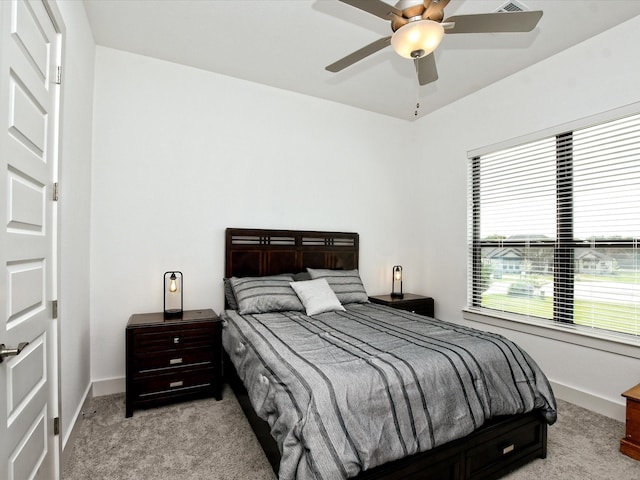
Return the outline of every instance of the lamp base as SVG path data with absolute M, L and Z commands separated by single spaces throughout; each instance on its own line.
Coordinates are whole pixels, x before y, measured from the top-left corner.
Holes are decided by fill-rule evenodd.
M 180 309 L 172 309 L 168 310 L 164 310 L 164 318 L 167 319 L 172 319 L 181 318 L 182 316 L 183 311 Z
M 391 298 L 399 299 L 403 299 L 404 295 L 402 293 L 398 293 L 392 292 L 390 295 Z

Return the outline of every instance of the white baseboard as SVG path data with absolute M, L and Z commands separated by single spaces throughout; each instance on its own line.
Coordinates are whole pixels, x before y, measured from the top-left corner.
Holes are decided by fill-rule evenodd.
M 625 404 L 606 399 L 568 386 L 550 381 L 555 395 L 558 398 L 595 412 L 622 422 L 626 421 L 626 413 Z
M 63 471 L 70 457 L 72 448 L 76 438 L 83 419 L 83 412 L 87 411 L 89 403 L 93 396 L 92 393 L 92 386 L 90 382 L 83 396 L 84 399 L 79 406 L 75 414 L 75 419 L 72 426 L 62 439 L 61 466 L 61 471 Z
M 95 380 L 93 383 L 93 396 L 97 397 L 101 396 L 114 394 L 119 393 L 124 393 L 126 390 L 126 386 L 125 377 L 118 377 L 109 379 Z

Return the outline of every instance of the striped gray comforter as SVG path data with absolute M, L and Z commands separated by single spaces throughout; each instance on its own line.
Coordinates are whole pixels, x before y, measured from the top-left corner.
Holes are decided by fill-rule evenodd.
M 515 344 L 500 336 L 373 304 L 350 304 L 345 312 L 334 312 L 308 317 L 298 311 L 241 316 L 231 309 L 224 312 L 223 344 L 247 389 L 253 406 L 259 416 L 268 422 L 282 454 L 279 475 L 280 480 L 341 479 L 357 475 L 362 470 L 431 448 L 467 435 L 491 417 L 525 412 L 541 408 L 550 424 L 556 419 L 555 399 L 547 379 L 532 359 Z

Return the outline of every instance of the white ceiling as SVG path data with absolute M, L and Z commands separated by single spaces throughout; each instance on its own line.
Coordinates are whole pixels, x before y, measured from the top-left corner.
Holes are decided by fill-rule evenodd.
M 391 33 L 389 22 L 336 0 L 84 0 L 87 12 L 97 44 L 190 66 L 209 71 L 333 101 L 402 119 L 413 120 L 416 98 L 420 101 L 420 116 L 439 108 L 616 25 L 640 13 L 640 0 L 517 0 L 531 10 L 543 10 L 544 14 L 536 29 L 529 33 L 477 34 L 446 35 L 435 54 L 439 76 L 436 82 L 418 88 L 413 62 L 400 57 L 389 47 L 338 73 L 330 73 L 323 68 L 359 48 Z M 486 13 L 496 11 L 507 0 L 451 0 L 445 11 L 445 18 L 457 14 Z

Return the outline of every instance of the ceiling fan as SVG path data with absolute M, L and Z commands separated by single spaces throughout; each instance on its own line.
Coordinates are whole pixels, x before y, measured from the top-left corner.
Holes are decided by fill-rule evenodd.
M 433 51 L 437 48 L 444 34 L 469 33 L 528 32 L 534 29 L 542 16 L 542 11 L 497 12 L 481 14 L 457 15 L 444 19 L 444 9 L 451 0 L 400 0 L 394 7 L 380 0 L 338 0 L 391 22 L 392 35 L 377 40 L 325 67 L 329 72 L 338 72 L 349 66 L 386 47 L 391 45 L 398 54 L 406 58 L 414 60 L 419 84 L 424 85 L 438 80 L 438 75 Z

